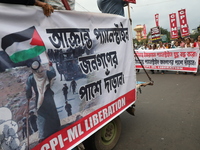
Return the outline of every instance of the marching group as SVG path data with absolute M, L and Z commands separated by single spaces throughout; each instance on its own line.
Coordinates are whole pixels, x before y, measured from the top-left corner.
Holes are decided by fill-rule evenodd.
M 184 38 L 179 37 L 177 40 L 173 41 L 170 43 L 162 43 L 162 41 L 161 41 L 157 44 L 158 43 L 150 44 L 145 44 L 144 46 L 138 47 L 134 47 L 135 49 L 142 50 L 149 50 L 164 49 L 180 48 L 187 48 L 192 47 L 190 48 L 196 47 L 200 47 L 200 35 L 199 35 L 196 40 L 192 38 L 188 37 Z
M 158 45 L 157 43 L 151 44 L 145 44 L 144 46 L 138 47 L 134 47 L 135 50 L 154 50 L 165 49 L 182 48 L 188 48 L 192 47 L 190 48 L 198 47 L 200 50 L 200 34 L 199 36 L 198 34 L 197 39 L 194 39 L 189 37 L 183 38 L 179 37 L 177 40 L 173 41 L 170 43 L 162 43 L 162 41 L 159 41 Z M 154 70 L 151 70 L 152 75 L 153 74 L 155 73 Z M 162 69 L 161 74 L 164 74 L 164 72 Z M 137 69 L 137 73 L 138 72 L 141 70 Z M 194 75 L 198 74 L 195 71 Z M 185 74 L 187 74 L 187 72 L 182 72 Z M 179 72 L 176 72 L 176 74 L 179 74 Z M 200 62 L 199 60 L 199 64 L 200 66 Z M 159 71 L 160 70 L 156 71 L 159 72 Z

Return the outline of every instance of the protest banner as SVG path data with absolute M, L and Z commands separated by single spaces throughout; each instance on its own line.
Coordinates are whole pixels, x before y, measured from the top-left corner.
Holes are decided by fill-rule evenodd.
M 145 69 L 154 70 L 163 70 L 176 71 L 193 72 L 197 72 L 198 64 L 199 53 L 199 49 L 197 48 L 177 48 L 176 49 L 172 49 L 152 50 L 136 50 L 136 52 Z M 136 68 L 138 69 L 142 69 L 142 67 L 137 59 L 136 60 Z
M 99 13 L 94 13 L 71 11 L 55 11 L 50 17 L 46 17 L 41 8 L 33 6 L 29 7 L 18 5 L 14 5 L 0 4 L 0 20 L 1 24 L 0 33 L 0 43 L 1 47 L 0 54 L 0 74 L 1 96 L 0 101 L 1 105 L 0 110 L 0 121 L 0 141 L 2 149 L 7 149 L 11 147 L 15 149 L 23 150 L 28 147 L 34 150 L 45 150 L 49 149 L 70 150 L 87 138 L 124 111 L 135 102 L 136 98 L 135 90 L 136 86 L 135 63 L 132 45 L 131 30 L 128 19 L 114 15 L 107 15 Z M 28 117 L 29 126 L 25 123 Z M 28 100 L 30 105 L 27 110 L 27 104 Z M 27 137 L 29 140 L 29 145 L 27 145 Z M 26 114 L 28 110 L 29 116 Z M 13 132 L 7 132 L 12 130 Z
M 190 34 L 189 29 L 187 21 L 186 13 L 186 9 L 182 9 L 178 11 L 178 13 L 180 25 L 181 36 L 183 37 L 191 35 Z
M 146 39 L 147 37 L 146 25 L 144 23 L 143 28 L 142 35 L 143 39 Z
M 159 14 L 155 14 L 155 19 L 156 27 L 159 27 Z
M 151 31 L 152 42 L 154 43 L 160 41 L 161 41 L 160 32 L 160 28 L 158 27 L 155 27 L 151 28 L 151 29 L 150 33 Z
M 173 14 L 169 14 L 170 24 L 170 38 L 173 39 L 177 39 L 178 37 L 178 30 L 176 17 L 176 13 L 171 13 Z

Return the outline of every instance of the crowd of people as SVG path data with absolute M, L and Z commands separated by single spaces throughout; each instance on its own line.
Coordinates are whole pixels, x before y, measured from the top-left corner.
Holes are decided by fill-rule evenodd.
M 139 50 L 149 50 L 164 49 L 182 48 L 187 48 L 192 47 L 190 48 L 199 47 L 200 49 L 200 35 L 196 38 L 198 39 L 194 39 L 189 37 L 184 38 L 180 37 L 176 40 L 171 42 L 172 43 L 164 43 L 161 41 L 160 41 L 157 43 L 149 44 L 145 44 L 141 46 L 134 46 L 134 49 Z
M 134 49 L 137 50 L 154 50 L 165 49 L 182 48 L 191 48 L 198 47 L 200 50 L 200 34 L 199 36 L 198 34 L 197 39 L 195 39 L 188 37 L 182 38 L 180 36 L 177 40 L 173 41 L 170 43 L 164 43 L 161 41 L 158 42 L 160 43 L 149 44 L 145 44 L 142 46 L 135 47 L 134 45 Z M 155 72 L 154 70 L 150 70 L 153 75 Z M 162 69 L 161 74 L 164 74 L 165 71 L 164 72 Z M 198 74 L 195 71 L 194 75 Z M 138 72 L 139 72 L 139 69 L 135 70 Z M 182 72 L 185 74 L 187 74 L 187 72 Z M 176 72 L 176 74 L 179 74 L 179 72 Z M 199 64 L 200 66 L 200 62 L 199 60 Z M 159 70 L 156 71 L 159 72 Z M 200 61 L 200 58 L 199 59 Z

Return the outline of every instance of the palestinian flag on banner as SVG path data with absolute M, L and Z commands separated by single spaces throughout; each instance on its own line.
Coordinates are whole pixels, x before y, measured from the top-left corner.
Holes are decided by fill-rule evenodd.
M 43 42 L 37 31 L 34 26 L 19 32 L 14 33 L 7 35 L 2 38 L 1 46 L 4 51 L 8 54 L 11 60 L 15 63 L 16 63 L 30 59 L 35 57 L 39 55 L 45 51 L 45 47 Z

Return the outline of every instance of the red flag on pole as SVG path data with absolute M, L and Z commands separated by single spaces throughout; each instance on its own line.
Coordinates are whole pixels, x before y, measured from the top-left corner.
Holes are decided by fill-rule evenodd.
M 183 10 L 179 10 L 178 12 L 180 24 L 180 28 L 181 34 L 182 37 L 189 36 L 190 35 L 189 30 L 188 23 L 187 25 L 186 11 L 185 9 L 181 9 Z
M 178 30 L 176 17 L 176 13 L 171 13 L 173 14 L 169 14 L 170 24 L 170 35 L 171 39 L 175 39 L 178 38 Z
M 159 14 L 155 14 L 155 19 L 156 25 L 158 28 L 159 24 Z
M 143 39 L 146 39 L 147 37 L 146 27 L 144 23 L 143 28 L 143 32 L 142 33 Z

